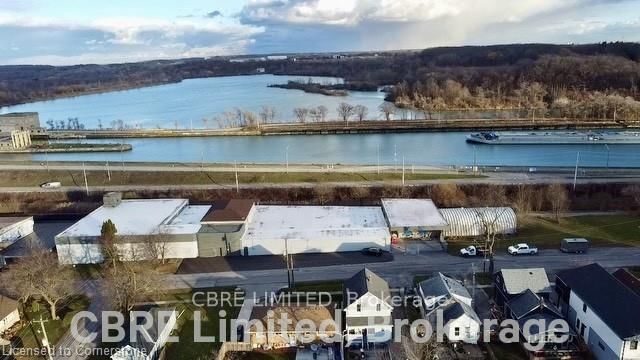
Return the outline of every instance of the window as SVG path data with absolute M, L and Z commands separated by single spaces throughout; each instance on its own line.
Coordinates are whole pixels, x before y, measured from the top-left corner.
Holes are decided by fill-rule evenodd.
M 379 311 L 377 312 L 381 311 L 381 304 L 377 304 L 376 307 L 376 311 Z
M 587 313 L 585 312 L 587 312 L 587 307 L 586 303 L 583 303 L 583 307 L 582 308 L 583 312 Z
M 575 328 L 579 330 L 581 326 L 581 323 L 579 318 L 576 318 L 576 324 Z
M 361 304 L 357 304 L 356 310 L 357 312 L 361 312 Z
M 633 350 L 637 350 L 638 348 L 638 341 L 636 340 L 630 342 L 630 349 Z
M 605 349 L 604 345 L 600 342 L 598 342 L 598 347 L 599 345 L 600 349 L 604 351 Z
M 459 336 L 460 334 L 460 329 L 459 327 L 455 327 L 454 330 L 454 334 L 455 336 Z

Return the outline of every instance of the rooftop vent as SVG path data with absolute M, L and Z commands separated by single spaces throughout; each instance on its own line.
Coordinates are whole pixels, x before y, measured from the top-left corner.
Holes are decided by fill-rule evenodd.
M 106 207 L 117 207 L 122 201 L 122 193 L 118 192 L 108 192 L 110 193 L 106 193 L 103 197 L 103 205 Z

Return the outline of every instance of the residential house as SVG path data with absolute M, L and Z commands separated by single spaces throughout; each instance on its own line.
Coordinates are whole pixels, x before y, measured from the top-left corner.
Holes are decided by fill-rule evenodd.
M 14 325 L 20 321 L 20 315 L 17 301 L 6 296 L 0 295 L 0 334 L 8 330 Z
M 497 305 L 504 309 L 506 304 L 515 297 L 529 290 L 543 299 L 548 300 L 552 290 L 546 272 L 543 268 L 531 268 L 529 269 L 503 269 L 494 274 L 495 292 L 495 300 Z M 505 316 L 510 316 L 505 311 Z
M 445 335 L 449 341 L 460 341 L 468 343 L 476 344 L 480 336 L 480 331 L 481 321 L 476 313 L 473 309 L 473 300 L 467 289 L 458 281 L 439 273 L 437 275 L 418 284 L 417 290 L 422 300 L 422 304 L 421 311 L 424 318 L 430 321 L 433 329 L 435 329 L 438 322 L 438 317 L 441 317 Z
M 386 343 L 392 339 L 393 327 L 392 310 L 390 290 L 387 282 L 371 271 L 365 268 L 344 282 L 344 294 L 343 300 L 346 305 L 345 310 L 345 341 L 347 345 L 361 344 L 363 347 L 378 343 Z
M 149 326 L 145 326 L 145 318 L 141 318 L 131 319 L 131 321 L 137 321 L 140 327 L 146 327 L 132 336 L 127 330 L 126 335 L 126 343 L 115 353 L 111 357 L 112 360 L 155 360 L 161 358 L 161 354 L 167 340 L 176 324 L 177 318 L 176 310 L 173 308 L 152 308 L 149 312 L 153 323 Z
M 519 325 L 521 339 L 525 342 L 536 343 L 542 340 L 546 343 L 545 348 L 569 353 L 577 349 L 573 346 L 575 335 L 575 331 L 562 331 L 556 324 L 562 321 L 562 325 L 567 325 L 561 312 L 551 303 L 535 293 L 532 290 L 528 289 L 508 302 L 505 306 L 507 317 L 517 321 Z M 559 343 L 554 341 L 562 336 L 566 336 L 566 341 Z M 528 328 L 525 326 L 529 321 L 534 325 Z M 539 325 L 544 324 L 544 327 Z
M 557 273 L 556 281 L 557 305 L 570 324 L 584 341 L 597 359 L 640 359 L 640 297 L 597 263 Z

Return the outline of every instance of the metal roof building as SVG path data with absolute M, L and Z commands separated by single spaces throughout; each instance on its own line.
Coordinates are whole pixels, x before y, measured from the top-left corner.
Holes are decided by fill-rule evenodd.
M 485 232 L 485 224 L 493 224 L 496 228 L 496 232 L 500 234 L 512 234 L 516 233 L 517 227 L 517 219 L 514 209 L 507 207 L 482 207 L 478 208 L 444 208 L 440 209 L 440 213 L 450 226 L 442 232 L 445 237 L 470 237 L 483 235 Z

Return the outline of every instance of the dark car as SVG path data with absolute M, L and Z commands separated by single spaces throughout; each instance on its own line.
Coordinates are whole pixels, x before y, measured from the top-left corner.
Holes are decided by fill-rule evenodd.
M 362 249 L 362 253 L 366 255 L 381 256 L 382 256 L 384 252 L 385 251 L 380 248 L 376 247 L 370 247 Z

